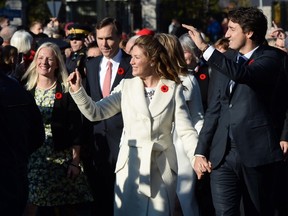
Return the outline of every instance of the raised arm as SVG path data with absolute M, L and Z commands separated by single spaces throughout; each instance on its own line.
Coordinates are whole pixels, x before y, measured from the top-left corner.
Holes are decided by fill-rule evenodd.
M 79 90 L 82 85 L 81 86 L 82 80 L 81 76 L 78 70 L 76 68 L 75 72 L 72 72 L 69 76 L 67 80 L 68 83 L 69 81 L 70 86 L 70 90 L 71 92 L 75 92 Z

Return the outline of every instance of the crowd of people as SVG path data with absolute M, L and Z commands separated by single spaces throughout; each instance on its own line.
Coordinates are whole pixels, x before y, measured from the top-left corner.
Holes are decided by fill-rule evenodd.
M 225 30 L 212 15 L 209 21 L 209 28 L 204 32 L 187 23 L 181 23 L 174 18 L 166 33 L 144 28 L 124 38 L 120 22 L 112 17 L 105 17 L 92 28 L 75 22 L 62 24 L 54 17 L 45 25 L 36 19 L 28 28 L 17 28 L 11 25 L 6 17 L 0 17 L 0 74 L 1 90 L 0 108 L 3 114 L 0 121 L 2 150 L 0 154 L 4 171 L 1 180 L 0 212 L 15 216 L 93 216 L 97 215 L 120 216 L 288 216 L 288 167 L 286 159 L 288 152 L 288 66 L 287 33 L 275 24 L 269 30 L 267 19 L 261 10 L 254 7 L 239 7 L 228 12 Z

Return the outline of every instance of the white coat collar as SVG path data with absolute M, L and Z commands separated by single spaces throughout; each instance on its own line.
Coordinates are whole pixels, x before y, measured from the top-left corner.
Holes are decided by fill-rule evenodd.
M 175 87 L 176 86 L 175 82 L 170 80 L 164 79 L 160 79 L 160 80 L 156 87 L 155 93 L 151 102 L 148 107 L 145 97 L 143 81 L 138 77 L 137 77 L 133 83 L 133 86 L 131 86 L 131 95 L 135 100 L 134 106 L 135 105 L 136 106 L 136 110 L 137 110 L 144 115 L 150 118 L 152 117 L 152 118 L 160 114 L 166 107 L 170 102 L 174 95 Z

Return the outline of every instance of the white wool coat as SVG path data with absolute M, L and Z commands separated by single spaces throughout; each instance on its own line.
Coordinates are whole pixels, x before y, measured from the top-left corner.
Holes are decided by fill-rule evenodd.
M 176 130 L 178 135 L 182 141 L 185 152 L 192 165 L 195 150 L 198 138 L 197 132 L 192 125 L 191 120 L 186 103 L 184 98 L 182 85 L 177 85 L 174 81 L 163 79 L 160 80 L 156 88 L 153 98 L 149 104 L 147 103 L 144 92 L 144 86 L 143 81 L 138 77 L 130 79 L 124 79 L 120 83 L 109 96 L 97 102 L 93 102 L 90 97 L 88 97 L 83 88 L 74 93 L 70 92 L 74 100 L 85 117 L 92 121 L 98 121 L 109 118 L 117 113 L 122 112 L 124 127 L 120 145 L 120 149 L 116 166 L 115 202 L 114 211 L 114 216 L 150 216 L 167 216 L 172 215 L 175 201 L 177 178 L 177 161 L 175 148 L 173 144 L 173 130 Z

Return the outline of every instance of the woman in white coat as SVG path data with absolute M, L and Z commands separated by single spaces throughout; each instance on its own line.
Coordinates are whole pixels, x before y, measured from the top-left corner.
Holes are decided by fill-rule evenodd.
M 117 113 L 122 112 L 124 126 L 116 168 L 115 200 L 114 215 L 117 216 L 169 216 L 173 214 L 175 200 L 177 180 L 177 161 L 176 152 L 173 143 L 173 126 L 183 142 L 184 148 L 192 166 L 197 139 L 197 132 L 192 125 L 191 120 L 182 90 L 183 87 L 179 78 L 172 68 L 166 49 L 161 45 L 157 39 L 152 36 L 141 36 L 136 41 L 131 50 L 132 57 L 130 62 L 133 68 L 133 74 L 136 78 L 128 79 L 123 79 L 119 85 L 115 88 L 111 95 L 97 102 L 93 102 L 81 85 L 81 80 L 79 72 L 74 72 L 69 76 L 68 81 L 70 84 L 70 93 L 81 111 L 90 121 L 97 121 L 111 117 Z

